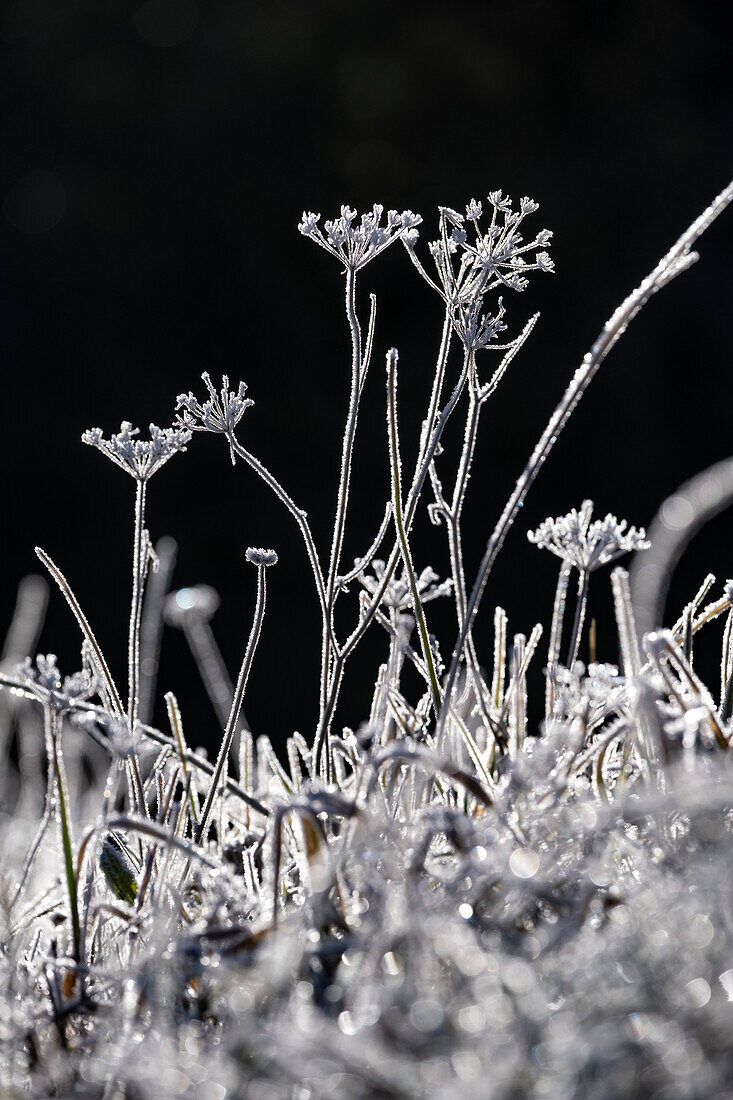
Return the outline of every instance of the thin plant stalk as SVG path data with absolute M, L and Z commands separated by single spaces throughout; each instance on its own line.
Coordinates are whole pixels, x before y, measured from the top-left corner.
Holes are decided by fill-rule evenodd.
M 266 566 L 258 564 L 257 595 L 253 622 L 243 662 L 240 671 L 228 720 L 207 795 L 201 810 L 199 823 L 196 835 L 198 843 L 204 843 L 209 829 L 214 804 L 218 795 L 223 793 L 226 781 L 225 771 L 228 757 L 246 690 L 247 683 L 258 642 L 265 613 L 266 597 Z
M 75 872 L 68 790 L 60 742 L 59 717 L 50 705 L 44 705 L 44 720 L 46 728 L 47 751 L 51 752 L 59 812 L 58 819 L 72 930 L 73 949 L 72 954 L 74 961 L 79 962 L 81 937 L 78 904 L 77 883 Z
M 330 630 L 327 636 L 321 680 L 321 709 L 325 704 L 328 679 L 330 673 L 334 606 L 336 598 L 336 582 L 344 536 L 351 477 L 351 471 L 362 383 L 361 330 L 355 306 L 356 273 L 352 266 L 346 266 L 345 307 L 350 332 L 352 349 L 351 386 L 346 425 L 343 437 L 340 476 L 326 590 L 326 604 Z
M 566 664 L 567 668 L 571 669 L 577 660 L 587 604 L 589 581 L 589 573 L 587 569 L 579 572 L 575 612 L 568 649 L 568 655 Z
M 550 719 L 554 706 L 554 670 L 559 660 L 562 636 L 562 631 L 565 609 L 567 601 L 567 592 L 569 581 L 572 571 L 572 567 L 568 562 L 563 561 L 559 572 L 554 599 L 548 650 L 548 660 L 545 695 L 545 718 Z
M 145 524 L 146 478 L 137 478 L 134 520 L 132 586 L 132 593 L 128 637 L 128 699 L 127 714 L 130 733 L 134 733 L 138 715 L 140 667 L 140 631 L 144 583 L 148 554 L 147 536 Z
M 387 354 L 387 399 L 390 464 L 392 487 L 392 512 L 412 595 L 413 605 L 419 629 L 424 660 L 429 673 L 431 689 L 436 715 L 440 712 L 441 699 L 424 612 L 420 599 L 408 540 L 404 525 L 402 499 L 401 476 L 401 465 L 396 401 L 397 393 L 397 370 L 398 354 L 395 348 Z

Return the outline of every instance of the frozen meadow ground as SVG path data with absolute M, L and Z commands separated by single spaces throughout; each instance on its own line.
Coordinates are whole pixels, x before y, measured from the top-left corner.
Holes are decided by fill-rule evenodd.
M 422 246 L 423 220 L 411 211 L 342 211 L 332 222 L 305 211 L 299 231 L 335 259 L 343 273 L 352 373 L 330 547 L 317 547 L 304 509 L 246 444 L 247 385 L 204 377 L 201 390 L 179 395 L 174 423 L 143 436 L 126 421 L 110 436 L 93 427 L 82 438 L 132 479 L 134 495 L 127 685 L 124 695 L 65 574 L 44 549 L 36 549 L 55 598 L 64 597 L 81 636 L 80 671 L 63 677 L 53 654 L 33 656 L 50 589 L 38 576 L 22 582 L 0 665 L 0 944 L 0 1090 L 4 1096 L 88 1097 L 103 1100 L 393 1098 L 725 1097 L 733 1074 L 733 584 L 708 576 L 672 625 L 664 628 L 664 598 L 672 568 L 695 530 L 733 499 L 733 462 L 722 463 L 689 482 L 664 504 L 649 534 L 583 503 L 526 534 L 559 562 L 551 622 L 511 636 L 503 608 L 494 608 L 494 653 L 479 653 L 472 634 L 496 557 L 544 461 L 606 356 L 648 299 L 696 261 L 695 242 L 733 199 L 733 183 L 699 217 L 614 313 L 572 378 L 495 525 L 475 578 L 465 572 L 462 527 L 481 413 L 534 328 L 536 316 L 517 321 L 517 294 L 552 267 L 550 230 L 533 228 L 538 203 L 494 193 L 460 211 L 440 207 L 436 240 Z M 263 480 L 291 515 L 311 568 L 321 622 L 317 723 L 309 734 L 293 734 L 279 759 L 266 735 L 251 735 L 244 707 L 262 630 L 279 629 L 266 615 L 267 585 L 277 582 L 277 552 L 249 546 L 244 556 L 253 579 L 253 618 L 235 683 L 224 666 L 209 624 L 219 596 L 207 586 L 170 592 L 175 545 L 148 535 L 147 483 L 203 431 L 221 435 L 231 462 Z M 373 543 L 350 568 L 342 559 L 361 397 L 376 345 L 376 298 L 366 319 L 360 315 L 356 284 L 368 264 L 396 242 L 442 304 L 443 329 L 415 456 L 400 452 L 397 350 L 386 352 L 386 435 L 392 487 Z M 175 694 L 166 693 L 167 730 L 149 725 L 164 625 L 183 628 L 220 722 L 216 760 L 193 753 Z M 375 672 L 370 714 L 344 715 L 338 701 L 351 657 L 369 629 L 384 632 L 386 660 Z M 617 664 L 596 662 L 585 614 L 589 587 L 611 580 L 618 631 Z M 445 534 L 451 574 L 440 579 L 423 559 L 412 530 L 422 508 Z M 722 628 L 720 684 L 703 684 L 694 666 L 697 634 Z M 430 631 L 431 603 L 448 599 L 455 606 L 455 638 L 438 641 Z M 544 720 L 528 724 L 528 671 L 544 672 Z M 457 455 L 443 443 L 450 421 L 464 424 Z M 337 632 L 339 600 L 351 607 L 351 632 Z M 615 560 L 633 552 L 632 576 Z

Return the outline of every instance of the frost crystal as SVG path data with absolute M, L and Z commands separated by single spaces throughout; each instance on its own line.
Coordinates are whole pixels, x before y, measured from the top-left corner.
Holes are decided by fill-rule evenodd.
M 264 567 L 268 567 L 276 564 L 278 560 L 278 556 L 275 550 L 262 548 L 248 547 L 245 553 L 246 560 L 255 565 Z
M 234 432 L 246 409 L 254 405 L 254 401 L 246 397 L 247 385 L 241 380 L 236 391 L 229 390 L 229 379 L 227 375 L 222 375 L 222 386 L 218 394 L 207 371 L 201 375 L 209 394 L 209 399 L 201 403 L 192 392 L 178 395 L 176 408 L 184 410 L 178 418 L 178 425 L 185 431 L 204 431 L 223 434 L 229 439 L 232 464 L 235 460 L 231 444 Z
M 389 608 L 402 611 L 414 609 L 408 577 L 404 573 L 400 576 L 391 578 L 382 598 L 383 604 Z M 452 591 L 452 579 L 441 581 L 432 568 L 428 566 L 416 578 L 418 591 L 421 603 L 428 602 L 440 597 L 450 595 Z M 372 561 L 373 576 L 362 571 L 359 575 L 359 580 L 367 591 L 373 595 L 377 590 L 384 574 L 385 564 L 380 558 Z
M 150 440 L 136 439 L 140 431 L 128 422 L 121 422 L 120 433 L 112 434 L 109 439 L 104 438 L 101 428 L 92 428 L 82 434 L 82 442 L 97 448 L 119 467 L 140 482 L 145 482 L 177 453 L 185 450 L 191 434 L 186 426 L 178 425 L 168 428 L 161 428 L 151 423 L 149 427 Z
M 325 234 L 318 225 L 321 215 L 305 211 L 297 229 L 355 272 L 361 268 L 396 240 L 409 234 L 409 238 L 412 242 L 417 234 L 416 228 L 422 221 L 421 217 L 408 210 L 400 212 L 393 210 L 388 211 L 385 225 L 381 224 L 384 208 L 381 204 L 375 204 L 371 212 L 363 214 L 359 222 L 357 212 L 346 206 L 341 206 L 341 217 L 323 222 Z
M 547 549 L 582 572 L 590 572 L 626 553 L 646 549 L 650 546 L 643 528 L 627 527 L 627 520 L 618 521 L 614 515 L 608 514 L 604 519 L 591 522 L 592 502 L 587 502 L 581 510 L 572 509 L 567 515 L 554 519 L 548 518 L 534 531 L 528 532 L 528 539 L 539 547 Z
M 501 285 L 521 293 L 528 285 L 527 274 L 535 270 L 549 272 L 554 270 L 553 262 L 546 250 L 536 252 L 534 259 L 528 254 L 549 244 L 553 233 L 545 228 L 527 243 L 519 230 L 524 218 L 538 210 L 538 203 L 525 197 L 521 199 L 519 211 L 512 210 L 512 201 L 497 190 L 489 195 L 492 212 L 491 222 L 484 233 L 478 224 L 483 212 L 482 204 L 473 199 L 466 205 L 466 217 L 448 207 L 439 207 L 439 238 L 428 245 L 437 273 L 437 282 L 427 274 L 414 253 L 414 239 L 406 234 L 404 241 L 421 273 L 451 309 L 455 328 L 465 347 L 474 350 L 491 346 L 496 335 L 505 328 L 501 320 L 504 311 L 501 307 L 496 317 L 482 316 L 484 295 Z M 472 222 L 473 229 L 470 237 L 465 222 Z M 496 220 L 499 214 L 502 224 Z
M 86 700 L 97 693 L 99 686 L 96 678 L 90 670 L 86 668 L 62 679 L 55 654 L 39 655 L 35 659 L 35 663 L 28 657 L 13 670 L 13 676 L 39 699 L 46 702 L 56 710 L 62 712 L 72 709 L 76 703 Z

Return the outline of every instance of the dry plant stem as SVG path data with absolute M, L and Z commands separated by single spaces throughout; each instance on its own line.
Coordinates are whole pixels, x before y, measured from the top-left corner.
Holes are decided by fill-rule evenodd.
M 548 664 L 546 682 L 545 719 L 549 718 L 554 708 L 554 688 L 553 671 L 559 660 L 564 616 L 567 599 L 567 590 L 572 567 L 569 563 L 563 561 L 558 577 L 554 601 L 548 650 Z
M 389 447 L 392 490 L 392 510 L 398 539 L 400 543 L 405 569 L 408 575 L 414 608 L 419 630 L 424 660 L 429 673 L 432 696 L 436 715 L 440 712 L 441 699 L 424 612 L 420 599 L 407 536 L 403 519 L 401 477 L 401 465 L 396 401 L 397 395 L 397 371 L 398 353 L 393 348 L 387 355 L 387 398 Z
M 343 439 L 339 485 L 326 589 L 326 601 L 329 627 L 321 676 L 321 710 L 325 704 L 329 677 L 331 673 L 333 620 L 334 607 L 337 596 L 336 582 L 343 543 L 350 485 L 351 470 L 361 391 L 366 368 L 362 371 L 361 344 L 361 330 L 355 307 L 356 271 L 349 265 L 346 270 L 345 307 L 350 332 L 352 349 L 351 386 L 348 412 Z
M 36 547 L 35 552 L 39 559 L 49 572 L 64 596 L 81 630 L 93 653 L 98 672 L 105 685 L 109 698 L 111 708 L 116 716 L 121 718 L 124 714 L 124 710 L 120 696 L 98 643 L 76 598 L 65 577 L 52 560 L 41 547 Z
M 147 549 L 145 525 L 146 482 L 144 478 L 137 478 L 136 485 L 133 556 L 133 570 L 131 606 L 128 637 L 128 683 L 129 687 L 127 713 L 130 732 L 134 732 L 137 720 L 139 697 L 140 649 L 140 630 L 145 572 L 147 559 Z
M 329 730 L 340 689 L 346 661 L 363 637 L 372 621 L 394 572 L 401 553 L 400 542 L 396 539 L 379 583 L 367 607 L 360 616 L 359 622 L 336 656 L 333 665 L 325 708 L 321 716 L 314 744 L 314 756 L 320 760 L 323 742 Z M 467 377 L 467 367 L 464 367 L 455 387 L 432 432 L 424 454 L 419 456 L 413 481 L 405 506 L 405 530 L 409 534 L 422 490 L 445 427 L 462 393 Z
M 314 577 L 322 616 L 322 629 L 323 633 L 322 650 L 325 654 L 326 638 L 331 629 L 327 606 L 326 588 L 318 555 L 307 518 L 307 513 L 298 507 L 283 487 L 265 466 L 253 455 L 248 451 L 231 435 L 228 440 L 233 451 L 249 465 L 271 489 L 293 517 L 300 530 Z
M 577 660 L 587 604 L 587 600 L 589 581 L 589 574 L 586 569 L 579 572 L 575 614 L 570 637 L 566 667 L 571 669 Z
M 527 323 L 519 337 L 509 346 L 499 365 L 486 385 L 480 388 L 478 382 L 475 351 L 466 351 L 469 386 L 469 399 L 463 445 L 450 508 L 443 502 L 443 513 L 449 538 L 449 550 L 458 616 L 458 628 L 462 625 L 466 609 L 466 589 L 461 530 L 461 520 L 474 456 L 481 410 L 484 404 L 495 391 L 513 359 L 528 338 L 540 316 L 536 313 Z M 467 643 L 468 666 L 476 700 L 484 721 L 497 740 L 501 740 L 501 734 L 491 716 L 486 704 L 486 689 L 475 648 L 473 633 L 469 631 Z
M 187 749 L 178 701 L 173 693 L 169 692 L 164 696 L 166 704 L 170 726 L 174 735 L 179 758 L 185 782 L 188 783 L 190 774 L 186 757 Z M 191 785 L 189 783 L 189 795 L 192 815 L 194 823 L 198 821 L 198 815 L 194 793 Z
M 689 249 L 733 199 L 732 181 L 678 240 L 650 273 L 613 314 L 574 375 L 561 400 L 553 413 L 513 491 L 489 540 L 472 589 L 465 618 L 454 647 L 447 679 L 444 703 L 451 695 L 468 635 L 478 610 L 487 581 L 495 560 L 532 484 L 562 431 L 607 355 L 635 317 L 654 293 L 698 259 Z M 442 714 L 440 724 L 445 721 Z
M 155 549 L 158 567 L 149 579 L 143 605 L 140 635 L 140 670 L 138 716 L 139 722 L 148 723 L 151 718 L 157 678 L 157 672 L 163 621 L 163 604 L 168 591 L 176 560 L 177 546 L 172 538 L 164 536 L 158 540 Z
M 461 531 L 461 521 L 476 444 L 480 413 L 483 403 L 478 392 L 476 373 L 475 355 L 472 351 L 468 356 L 469 388 L 469 399 L 463 445 L 450 508 L 443 502 L 442 513 L 445 521 L 448 538 L 449 552 L 459 629 L 463 621 L 466 609 L 466 586 Z M 472 633 L 469 633 L 467 644 L 468 667 L 475 699 L 487 728 L 498 742 L 502 737 L 488 710 L 486 696 L 486 687 L 481 673 Z
M 39 559 L 49 571 L 65 598 L 92 652 L 99 676 L 103 680 L 109 700 L 109 705 L 116 717 L 121 718 L 125 715 L 121 699 L 100 647 L 78 602 L 65 577 L 52 560 L 40 547 L 36 547 L 35 552 Z M 131 799 L 141 813 L 145 804 L 144 794 L 137 755 L 133 753 L 127 763 L 129 788 Z
M 52 754 L 54 776 L 59 809 L 59 827 L 72 929 L 73 947 L 72 956 L 76 962 L 80 961 L 80 943 L 81 939 L 78 906 L 77 884 L 75 875 L 67 783 L 59 741 L 60 733 L 58 716 L 49 705 L 44 705 L 44 719 L 46 730 L 47 751 Z
M 49 825 L 53 818 L 55 809 L 55 775 L 53 761 L 53 754 L 47 751 L 47 779 L 43 815 L 30 849 L 24 863 L 16 888 L 9 906 L 9 912 L 13 909 L 17 902 L 27 881 Z
M 196 834 L 198 843 L 205 843 L 215 801 L 218 795 L 223 793 L 226 782 L 225 770 L 246 688 L 264 617 L 266 601 L 266 565 L 257 565 L 257 596 L 253 622 L 244 659 L 240 671 L 229 717 L 207 795 L 201 810 L 200 820 Z

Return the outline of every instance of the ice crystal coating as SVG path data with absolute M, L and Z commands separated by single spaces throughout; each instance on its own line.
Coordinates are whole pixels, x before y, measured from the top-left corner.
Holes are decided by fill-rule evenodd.
M 499 299 L 499 313 L 493 317 L 488 313 L 482 317 L 484 295 L 499 286 L 522 292 L 528 285 L 527 275 L 534 270 L 549 272 L 554 270 L 553 261 L 544 247 L 550 244 L 552 231 L 542 229 L 527 243 L 519 229 L 524 219 L 539 208 L 537 203 L 525 197 L 521 199 L 519 210 L 512 210 L 511 198 L 502 198 L 501 190 L 489 194 L 492 211 L 491 222 L 484 232 L 479 225 L 483 212 L 482 204 L 473 199 L 466 205 L 466 217 L 448 207 L 439 207 L 439 237 L 428 246 L 436 268 L 437 282 L 426 273 L 414 252 L 415 239 L 408 234 L 404 241 L 423 276 L 438 292 L 451 309 L 456 330 L 465 346 L 474 350 L 491 346 L 497 334 L 505 328 L 501 321 L 504 311 Z M 527 255 L 539 248 L 533 258 Z M 501 217 L 502 224 L 497 223 L 497 214 Z
M 324 221 L 323 232 L 318 225 L 321 215 L 310 212 L 304 212 L 298 228 L 301 233 L 315 242 L 353 271 L 359 270 L 395 241 L 408 235 L 412 242 L 417 234 L 416 228 L 422 221 L 421 217 L 408 210 L 400 212 L 393 210 L 387 212 L 386 224 L 382 225 L 383 205 L 375 204 L 371 212 L 364 213 L 358 222 L 357 211 L 342 205 L 340 217 Z
M 189 432 L 198 431 L 205 431 L 224 434 L 230 442 L 230 453 L 232 464 L 235 465 L 235 456 L 232 444 L 235 430 L 246 409 L 254 405 L 254 401 L 246 397 L 247 385 L 241 380 L 236 390 L 229 390 L 229 379 L 227 375 L 222 375 L 222 385 L 219 394 L 215 389 L 208 372 L 203 372 L 201 376 L 209 393 L 209 399 L 201 403 L 192 392 L 178 395 L 176 408 L 184 412 L 178 416 L 178 423 L 182 429 Z
M 138 440 L 139 430 L 127 422 L 122 422 L 119 433 L 112 434 L 109 439 L 104 438 L 102 428 L 92 428 L 82 433 L 82 442 L 98 449 L 120 468 L 140 482 L 145 482 L 177 453 L 185 451 L 192 434 L 183 424 L 162 429 L 153 423 L 149 424 L 150 440 Z
M 278 560 L 278 554 L 272 549 L 266 549 L 262 548 L 248 547 L 245 552 L 245 556 L 247 561 L 255 565 L 263 567 L 268 567 L 276 564 Z
M 382 603 L 388 608 L 400 611 L 414 611 L 409 579 L 403 571 L 401 575 L 390 580 L 382 597 Z M 452 579 L 447 579 L 441 582 L 437 573 L 429 565 L 415 578 L 421 603 L 429 602 L 442 596 L 449 596 L 452 592 Z M 373 574 L 362 571 L 358 576 L 360 582 L 369 593 L 374 594 L 378 589 L 385 572 L 385 561 L 375 558 L 371 563 Z
M 604 518 L 590 522 L 592 513 L 592 502 L 586 502 L 580 510 L 572 509 L 567 515 L 557 518 L 546 518 L 535 531 L 528 532 L 527 538 L 540 548 L 547 549 L 582 572 L 591 572 L 627 553 L 647 549 L 649 545 L 644 528 L 628 527 L 626 520 L 618 521 L 613 514 L 607 514 Z
M 614 314 L 568 386 L 491 534 L 475 580 L 466 573 L 461 537 L 480 408 L 496 387 L 477 383 L 473 352 L 482 344 L 496 348 L 497 309 L 482 304 L 492 279 L 449 302 L 451 320 L 465 347 L 460 382 L 446 398 L 452 328 L 445 325 L 413 474 L 400 460 L 396 352 L 388 355 L 388 430 L 392 495 L 367 550 L 345 577 L 340 568 L 357 415 L 373 341 L 373 324 L 360 326 L 351 268 L 346 277 L 353 375 L 330 560 L 325 569 L 305 515 L 268 470 L 233 437 L 248 400 L 227 384 L 204 405 L 184 396 L 179 431 L 216 430 L 276 496 L 298 526 L 312 570 L 322 622 L 318 725 L 307 735 L 281 736 L 277 692 L 310 643 L 310 617 L 291 604 L 271 674 L 282 678 L 254 709 L 265 733 L 244 729 L 242 711 L 266 618 L 266 568 L 276 553 L 249 546 L 246 557 L 258 566 L 256 603 L 235 689 L 205 624 L 218 601 L 204 585 L 169 597 L 167 619 L 185 628 L 221 722 L 216 759 L 190 747 L 192 731 L 173 692 L 165 694 L 167 726 L 160 731 L 139 719 L 140 672 L 156 667 L 169 567 L 150 579 L 143 485 L 132 430 L 114 444 L 93 433 L 137 479 L 126 706 L 88 620 L 63 573 L 43 550 L 37 551 L 83 632 L 82 672 L 63 680 L 53 654 L 26 659 L 43 619 L 20 593 L 0 668 L 0 1092 L 3 1097 L 219 1098 L 354 1100 L 472 1097 L 542 1100 L 690 1100 L 728 1096 L 733 1075 L 733 619 L 731 582 L 703 607 L 716 578 L 708 575 L 673 627 L 639 635 L 636 598 L 624 568 L 610 574 L 616 629 L 584 635 L 589 572 L 647 540 L 612 517 L 591 523 L 591 502 L 530 536 L 562 558 L 544 660 L 540 623 L 526 637 L 495 608 L 493 654 L 476 612 L 495 557 L 554 441 L 609 347 L 651 295 L 690 263 L 692 244 L 733 197 L 731 183 Z M 371 625 L 387 635 L 368 713 L 355 732 L 334 717 L 348 657 Z M 447 531 L 451 578 L 441 583 L 430 568 L 415 577 L 425 485 L 433 491 L 432 515 Z M 450 593 L 460 629 L 446 677 L 422 604 Z M 442 207 L 440 252 L 463 255 L 486 207 L 472 199 L 464 213 Z M 707 687 L 696 662 L 698 634 L 721 629 L 720 693 Z M 491 243 L 537 208 L 491 192 Z M 572 565 L 580 571 L 568 656 L 561 664 Z M 336 602 L 358 577 L 350 635 Z M 709 478 L 699 502 L 688 487 L 692 521 L 711 509 Z M 454 441 L 460 438 L 454 491 L 444 493 Z M 497 380 L 532 329 L 531 321 L 497 369 Z M 455 411 L 466 414 L 464 432 L 442 432 Z M 604 657 L 585 666 L 575 659 L 586 645 Z M 730 463 L 713 468 L 729 496 Z M 302 231 L 316 233 L 318 217 L 305 215 Z M 377 557 L 394 525 L 392 551 Z
M 77 702 L 88 700 L 99 691 L 98 679 L 88 667 L 62 679 L 55 654 L 39 655 L 34 660 L 27 658 L 13 669 L 13 676 L 42 701 L 46 701 L 56 710 L 60 712 L 71 710 Z

